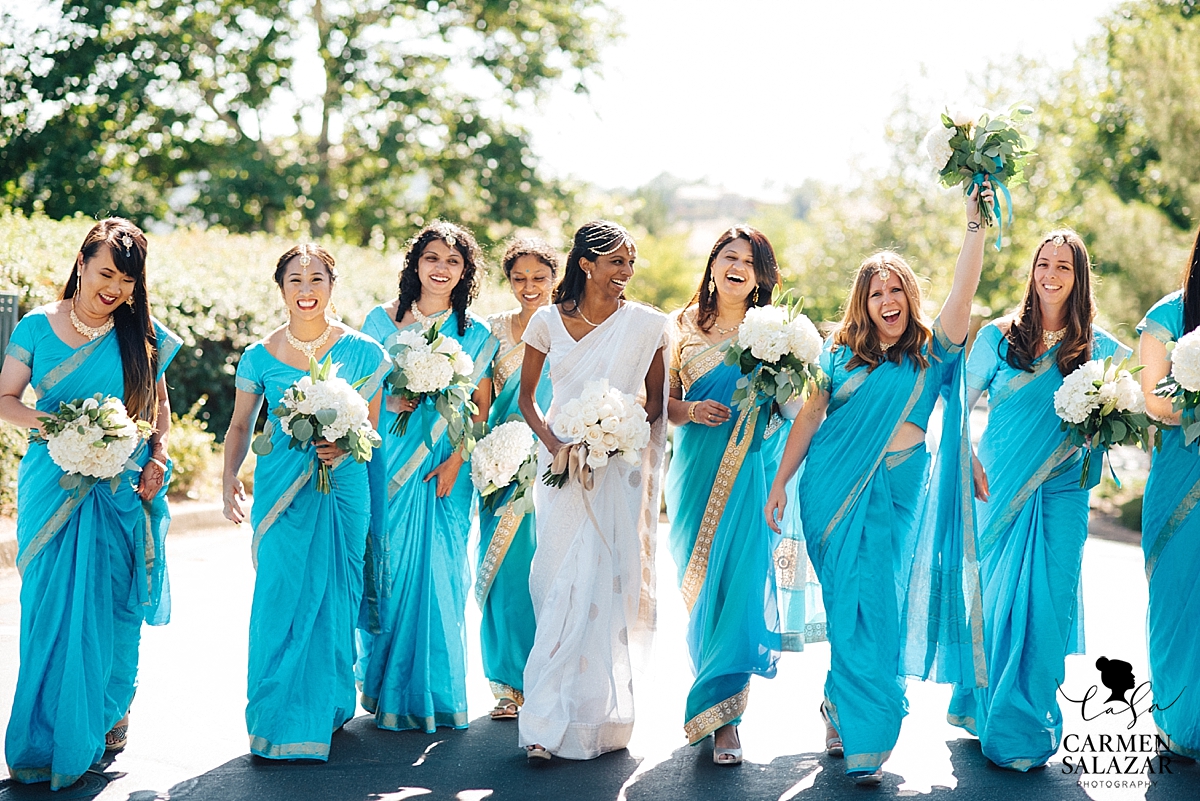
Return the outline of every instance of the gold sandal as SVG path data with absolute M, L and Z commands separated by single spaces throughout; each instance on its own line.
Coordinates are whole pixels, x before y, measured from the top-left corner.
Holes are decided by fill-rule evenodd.
M 514 720 L 518 718 L 519 706 L 515 700 L 507 697 L 503 697 L 498 700 L 496 707 L 489 713 L 492 720 Z

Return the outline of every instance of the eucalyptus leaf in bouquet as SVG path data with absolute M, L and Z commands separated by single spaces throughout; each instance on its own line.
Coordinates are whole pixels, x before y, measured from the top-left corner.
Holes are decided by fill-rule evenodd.
M 780 407 L 802 394 L 809 383 L 820 377 L 819 359 L 822 349 L 822 340 L 815 326 L 807 316 L 801 313 L 802 302 L 756 307 L 747 310 L 736 337 L 726 348 L 724 362 L 728 365 L 738 365 L 744 375 L 737 382 L 731 401 L 743 412 L 761 403 L 776 402 Z
M 453 446 L 463 446 L 465 454 L 470 455 L 483 427 L 470 419 L 480 411 L 472 399 L 475 388 L 473 383 L 474 361 L 457 340 L 440 333 L 443 320 L 420 332 L 413 330 L 400 331 L 389 337 L 385 345 L 394 366 L 387 379 L 388 392 L 397 397 L 419 403 L 432 400 L 438 413 L 447 423 L 447 433 Z M 404 435 L 412 412 L 401 411 L 397 414 L 392 428 L 393 434 Z M 431 432 L 425 431 L 426 445 L 432 450 Z
M 42 433 L 33 435 L 33 441 L 46 443 L 51 460 L 64 472 L 59 482 L 63 489 L 73 492 L 84 490 L 97 480 L 111 480 L 110 489 L 115 493 L 119 485 L 120 475 L 127 470 L 140 470 L 140 465 L 130 459 L 139 443 L 151 435 L 152 429 L 149 422 L 131 419 L 120 398 L 97 394 L 92 397 L 61 403 L 57 412 L 39 418 L 43 425 Z
M 1067 433 L 1070 443 L 1084 450 L 1080 487 L 1094 486 L 1099 480 L 1104 458 L 1111 446 L 1136 444 L 1144 448 L 1148 446 L 1150 423 L 1140 385 L 1134 376 L 1143 366 L 1131 367 L 1128 358 L 1116 365 L 1110 357 L 1103 360 L 1090 360 L 1068 374 L 1054 396 L 1055 411 L 1061 420 L 1060 428 Z M 1094 462 L 1094 451 L 1100 451 L 1100 465 Z M 1119 488 L 1120 482 L 1113 470 L 1113 477 Z

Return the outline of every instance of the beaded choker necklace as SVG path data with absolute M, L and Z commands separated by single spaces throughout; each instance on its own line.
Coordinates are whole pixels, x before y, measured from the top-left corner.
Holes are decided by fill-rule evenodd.
M 69 317 L 72 325 L 77 332 L 91 341 L 96 339 L 106 334 L 114 328 L 114 324 L 111 315 L 106 319 L 104 323 L 97 327 L 92 327 L 87 325 L 77 316 L 75 308 L 75 300 L 73 296 Z
M 296 350 L 302 353 L 310 359 L 314 359 L 316 353 L 328 340 L 332 332 L 332 326 L 327 323 L 327 325 L 323 332 L 315 339 L 310 341 L 304 341 L 299 339 L 293 335 L 289 327 L 285 329 L 285 334 L 288 344 Z

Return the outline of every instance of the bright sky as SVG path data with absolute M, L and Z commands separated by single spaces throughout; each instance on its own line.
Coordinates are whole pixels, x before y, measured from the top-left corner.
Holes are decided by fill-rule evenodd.
M 577 177 L 607 188 L 640 186 L 664 171 L 689 180 L 703 179 L 749 194 L 797 186 L 807 178 L 838 182 L 852 181 L 855 166 L 869 167 L 885 159 L 884 127 L 904 88 L 933 116 L 944 105 L 979 101 L 967 95 L 969 73 L 979 73 L 989 60 L 1001 63 L 1020 53 L 1057 67 L 1070 66 L 1077 49 L 1100 30 L 1098 19 L 1119 4 L 1113 0 L 1006 0 L 999 2 L 924 0 L 740 0 L 608 0 L 625 17 L 625 39 L 606 50 L 602 78 L 593 82 L 591 98 L 556 91 L 526 123 L 535 135 L 535 149 L 550 175 Z

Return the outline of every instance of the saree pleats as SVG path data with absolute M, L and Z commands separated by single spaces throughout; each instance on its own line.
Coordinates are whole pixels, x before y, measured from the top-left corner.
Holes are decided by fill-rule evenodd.
M 723 725 L 739 723 L 747 703 L 751 675 L 773 677 L 781 648 L 773 555 L 779 539 L 766 524 L 762 514 L 768 488 L 761 450 L 770 407 L 757 407 L 716 427 L 690 423 L 676 428 L 673 455 L 666 481 L 667 512 L 672 524 L 669 544 L 689 611 L 687 642 L 694 679 L 686 704 L 684 730 L 693 745 Z M 717 364 L 688 385 L 685 398 L 688 402 L 711 399 L 727 405 L 742 371 L 735 366 Z M 704 352 L 720 350 L 719 346 L 709 345 Z
M 63 475 L 42 443 L 32 443 L 18 470 L 17 566 L 21 574 L 20 660 L 14 701 L 6 734 L 5 753 L 12 779 L 22 783 L 49 781 L 53 790 L 71 785 L 103 756 L 105 734 L 128 712 L 136 688 L 141 624 L 161 625 L 168 622 L 170 608 L 164 548 L 169 517 L 165 497 L 167 481 L 156 499 L 144 503 L 135 491 L 139 470 L 126 470 L 113 482 L 85 478 L 77 490 L 67 491 L 58 484 Z M 43 311 L 37 309 L 24 317 L 14 332 L 8 352 L 30 367 L 39 411 L 56 412 L 60 404 L 100 393 L 122 398 L 124 390 L 121 360 L 114 332 L 73 350 L 55 336 Z M 179 340 L 157 324 L 160 377 L 178 350 Z M 143 442 L 131 458 L 140 466 L 148 461 L 150 452 Z
M 252 754 L 271 759 L 328 759 L 331 734 L 355 714 L 354 630 L 362 597 L 370 490 L 366 465 L 345 457 L 333 467 L 331 493 L 317 490 L 315 451 L 288 449 L 289 436 L 269 421 L 273 450 L 259 457 L 255 470 L 255 499 L 251 514 L 253 536 L 251 548 L 256 574 L 249 629 L 247 726 Z M 339 366 L 339 375 L 351 382 L 367 379 L 358 392 L 368 400 L 377 392 L 387 367 L 378 344 L 356 332 L 343 333 L 328 354 Z M 265 397 L 269 406 L 275 408 L 284 390 L 306 373 L 276 360 L 261 343 L 246 350 L 238 367 L 237 388 Z
M 375 716 L 377 727 L 394 730 L 415 729 L 431 732 L 438 726 L 467 727 L 465 606 L 470 582 L 467 552 L 473 491 L 468 464 L 462 468 L 448 497 L 436 497 L 437 480 L 424 481 L 427 475 L 447 459 L 454 450 L 446 433 L 446 423 L 426 400 L 410 417 L 405 435 L 392 434 L 393 412 L 383 411 L 380 424 L 386 468 L 386 501 L 385 522 L 387 550 L 373 553 L 374 572 L 390 576 L 390 586 L 378 604 L 379 634 L 360 629 L 358 670 L 362 706 Z M 480 318 L 472 317 L 472 323 L 460 337 L 453 312 L 443 325 L 442 332 L 459 340 L 476 365 L 475 382 L 487 375 L 497 344 Z M 385 343 L 397 328 L 380 306 L 369 314 L 363 330 Z
M 1149 591 L 1148 626 L 1148 651 L 1155 708 L 1152 714 L 1159 731 L 1174 752 L 1200 759 L 1200 696 L 1195 689 L 1200 671 L 1200 642 L 1192 633 L 1191 625 L 1200 613 L 1200 594 L 1195 577 L 1200 565 L 1200 445 L 1184 446 L 1182 432 L 1177 426 L 1163 429 L 1163 449 L 1152 453 L 1152 464 L 1143 499 L 1142 540 Z M 1182 294 L 1178 291 L 1162 299 L 1147 314 L 1138 329 L 1140 334 L 1149 334 L 1168 345 L 1185 333 Z
M 989 421 L 977 454 L 989 478 L 990 500 L 977 504 L 987 675 L 987 687 L 956 687 L 947 720 L 979 736 L 984 755 L 998 766 L 1024 771 L 1045 763 L 1057 749 L 1062 737 L 1062 718 L 1056 692 L 1065 675 L 1065 655 L 1083 651 L 1081 567 L 1088 522 L 1088 490 L 1079 488 L 1081 456 L 1067 443 L 1054 410 L 1053 395 L 1064 379 L 1056 364 L 1056 346 L 1034 361 L 1032 373 L 1013 368 L 1001 357 L 1002 334 L 994 324 L 981 330 L 968 363 L 969 383 L 989 392 Z M 1092 359 L 1121 358 L 1129 351 L 1101 329 L 1093 328 Z

